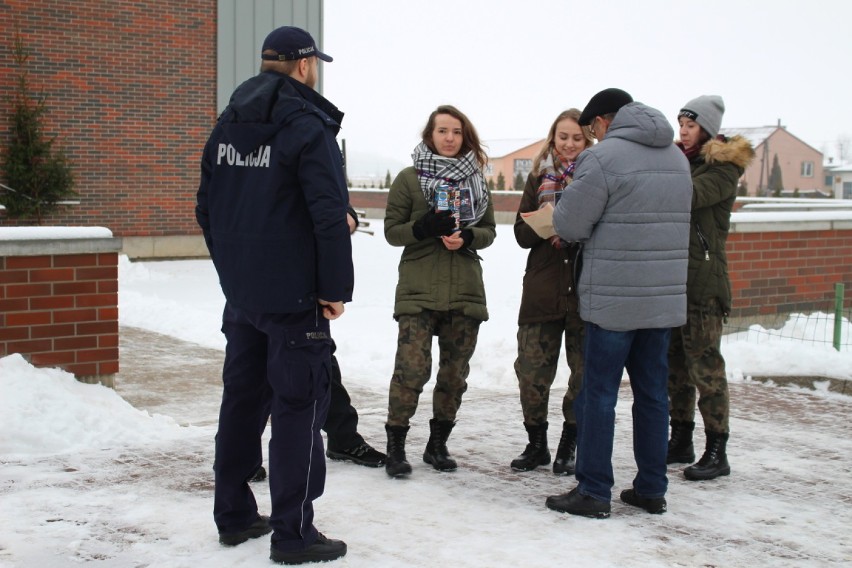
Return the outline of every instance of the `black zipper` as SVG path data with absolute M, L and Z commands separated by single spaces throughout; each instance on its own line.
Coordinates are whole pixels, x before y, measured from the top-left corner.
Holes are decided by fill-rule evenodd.
M 695 224 L 697 234 L 700 242 L 704 251 L 705 262 L 710 260 L 710 249 L 709 244 L 698 223 Z

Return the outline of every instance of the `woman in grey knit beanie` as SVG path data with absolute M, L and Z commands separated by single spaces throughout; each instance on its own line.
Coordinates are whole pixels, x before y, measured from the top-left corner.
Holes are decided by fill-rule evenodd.
M 672 330 L 669 354 L 669 392 L 671 427 L 667 463 L 691 463 L 696 459 L 692 438 L 695 423 L 696 389 L 706 437 L 706 449 L 700 460 L 684 470 L 684 476 L 691 480 L 704 480 L 731 474 L 725 447 L 729 436 L 729 396 L 724 359 L 721 352 L 721 340 L 723 324 L 731 309 L 731 285 L 728 277 L 725 247 L 739 179 L 754 156 L 754 150 L 747 140 L 738 136 L 729 139 L 719 135 L 724 106 L 722 98 L 716 95 L 705 95 L 687 102 L 678 114 L 680 140 L 678 144 L 690 162 L 693 185 L 687 288 L 687 323 L 683 326 Z

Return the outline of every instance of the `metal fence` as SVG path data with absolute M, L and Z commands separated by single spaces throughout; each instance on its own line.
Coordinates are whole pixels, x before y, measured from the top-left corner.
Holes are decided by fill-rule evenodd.
M 779 339 L 811 344 L 834 346 L 838 351 L 847 352 L 852 351 L 852 309 L 846 308 L 839 311 L 839 326 L 835 326 L 835 314 L 823 313 L 799 314 L 801 313 L 769 315 L 758 318 L 743 318 L 728 321 L 723 327 L 723 343 L 737 341 L 757 344 Z

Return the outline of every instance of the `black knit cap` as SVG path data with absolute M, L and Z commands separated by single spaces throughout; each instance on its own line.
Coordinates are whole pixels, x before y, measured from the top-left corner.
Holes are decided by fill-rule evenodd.
M 583 110 L 578 121 L 579 125 L 584 126 L 588 126 L 595 117 L 616 112 L 627 104 L 633 102 L 632 96 L 627 92 L 617 88 L 609 88 L 599 92 L 593 96 Z

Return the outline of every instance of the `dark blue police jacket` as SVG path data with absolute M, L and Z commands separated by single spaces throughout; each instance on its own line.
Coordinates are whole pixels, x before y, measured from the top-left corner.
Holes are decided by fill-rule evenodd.
M 327 100 L 306 85 L 278 72 L 263 72 L 238 86 L 204 148 L 200 186 L 197 195 L 196 217 L 215 265 L 226 300 L 234 306 L 258 313 L 293 313 L 315 308 L 318 298 L 329 301 L 351 301 L 354 284 L 350 236 L 346 217 L 349 198 L 344 175 L 341 153 L 335 139 L 343 114 Z

